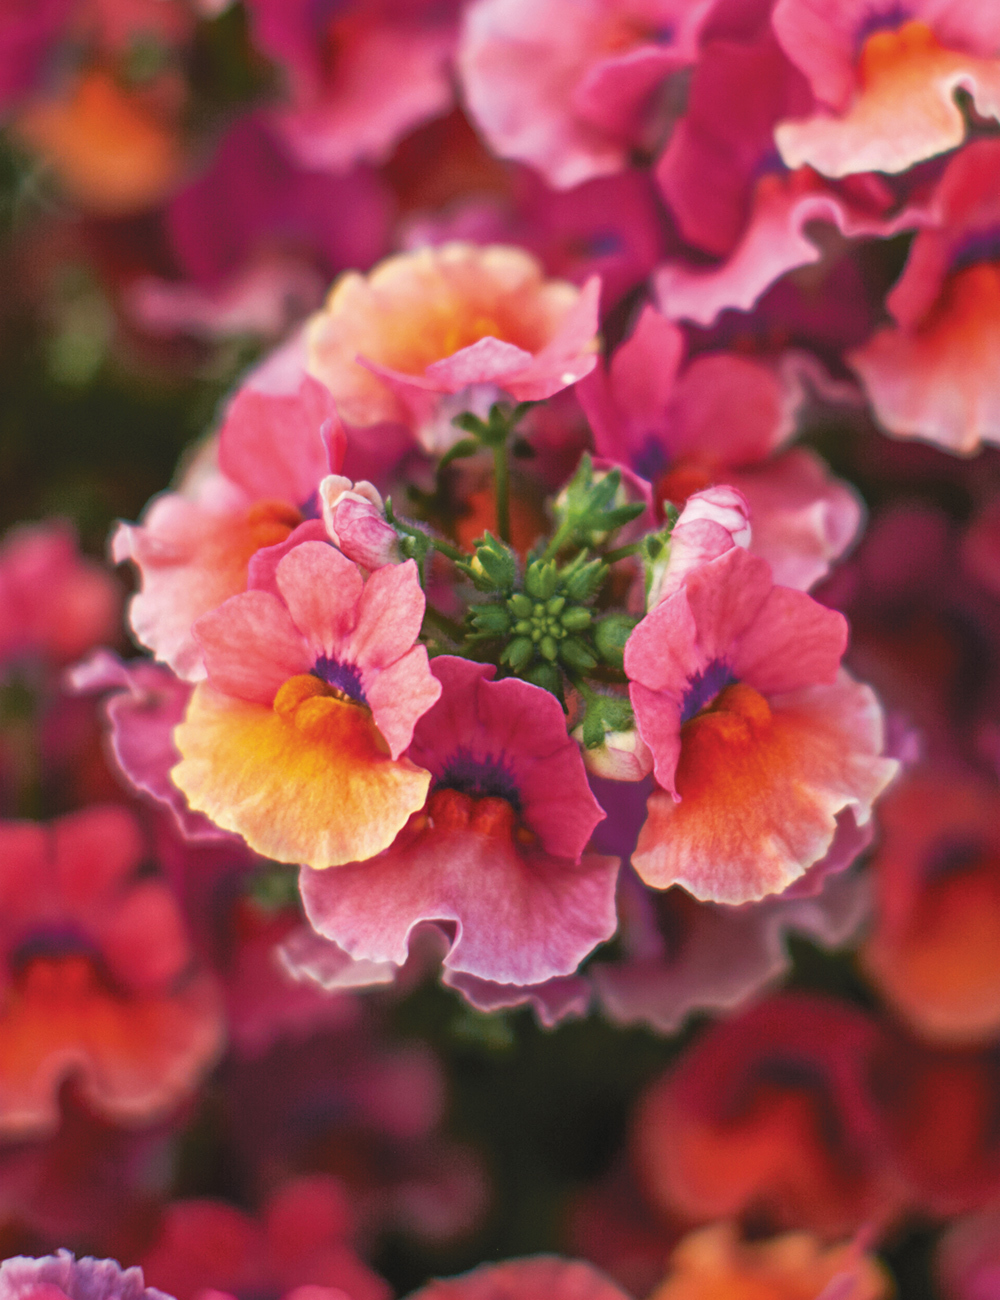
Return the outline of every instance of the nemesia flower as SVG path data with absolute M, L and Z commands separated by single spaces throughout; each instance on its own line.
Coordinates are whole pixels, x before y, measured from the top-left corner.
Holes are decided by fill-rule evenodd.
M 142 587 L 130 604 L 130 622 L 137 637 L 182 678 L 195 681 L 206 675 L 200 651 L 191 629 L 197 618 L 246 588 L 249 561 L 259 550 L 284 542 L 310 513 L 313 518 L 313 536 L 325 535 L 315 516 L 315 499 L 320 480 L 331 470 L 339 470 L 345 443 L 328 391 L 306 376 L 294 395 L 264 393 L 247 386 L 236 395 L 220 432 L 217 452 L 218 472 L 196 464 L 180 492 L 167 493 L 152 502 L 140 525 L 121 524 L 111 542 L 114 561 L 133 560 L 142 575 Z
M 77 1077 L 83 1096 L 98 1114 L 129 1122 L 152 1120 L 187 1095 L 219 1051 L 221 1029 L 216 988 L 210 977 L 192 967 L 192 956 L 176 900 L 163 881 L 134 875 L 144 856 L 143 837 L 133 816 L 121 807 L 94 807 L 59 818 L 50 827 L 28 822 L 0 823 L 3 969 L 0 976 L 7 990 L 0 1041 L 0 1126 L 6 1133 L 28 1134 L 55 1127 L 58 1119 L 57 1090 L 66 1077 Z
M 180 177 L 184 156 L 174 94 L 163 97 L 170 105 L 158 103 L 153 95 L 126 90 L 106 69 L 95 67 L 85 72 L 58 97 L 38 99 L 25 105 L 13 127 L 18 137 L 45 159 L 72 200 L 94 213 L 113 216 L 141 211 L 163 200 Z
M 874 928 L 862 950 L 863 965 L 884 996 L 920 1036 L 942 1043 L 991 1042 L 1000 1027 L 999 973 L 996 968 L 1000 922 L 997 864 L 1000 853 L 1000 793 L 965 774 L 930 769 L 913 774 L 891 793 L 880 809 L 881 837 L 873 868 L 878 900 Z
M 183 796 L 170 779 L 170 770 L 181 758 L 173 742 L 173 728 L 182 721 L 193 689 L 166 668 L 144 659 L 126 662 L 101 649 L 71 669 L 67 677 L 73 690 L 83 695 L 109 691 L 104 708 L 108 723 L 107 744 L 120 771 L 134 789 L 167 807 L 185 838 L 192 841 L 225 839 L 227 835 L 201 814 L 191 811 Z
M 330 1300 L 345 1293 L 352 1300 L 388 1300 L 388 1285 L 363 1263 L 351 1246 L 352 1216 L 343 1185 L 335 1178 L 321 1174 L 297 1179 L 283 1186 L 265 1207 L 259 1222 L 242 1211 L 220 1201 L 201 1199 L 174 1202 L 166 1208 L 159 1236 L 142 1260 L 143 1274 L 181 1300 L 193 1300 L 198 1294 L 222 1292 L 237 1297 L 269 1293 L 286 1296 L 301 1287 L 318 1290 Z
M 705 0 L 587 0 L 583 3 L 551 0 L 531 4 L 523 0 L 476 0 L 467 11 L 457 60 L 465 97 L 475 121 L 497 154 L 535 165 L 552 185 L 562 189 L 623 169 L 634 146 L 655 146 L 658 129 L 655 95 L 669 74 L 695 61 L 698 30 L 710 6 Z
M 806 233 L 810 222 L 833 224 L 844 238 L 887 237 L 929 222 L 927 209 L 915 203 L 894 212 L 893 195 L 877 183 L 842 191 L 821 180 L 808 166 L 786 174 L 765 174 L 756 182 L 743 231 L 724 260 L 714 265 L 669 259 L 654 273 L 653 282 L 658 306 L 670 319 L 687 319 L 708 327 L 727 308 L 750 311 L 770 285 L 790 271 L 822 261 L 823 252 Z
M 456 35 L 452 4 L 437 4 L 432 0 L 352 0 L 329 11 L 311 5 L 304 0 L 249 0 L 248 14 L 255 43 L 282 68 L 289 105 L 272 111 L 272 122 L 307 169 L 341 172 L 360 161 L 384 162 L 401 136 L 423 122 L 446 111 L 452 103 L 449 62 Z
M 598 281 L 592 278 L 581 291 L 562 281 L 544 281 L 540 265 L 518 248 L 453 243 L 435 248 L 424 248 L 387 259 L 366 277 L 350 272 L 334 285 L 325 309 L 313 317 L 308 328 L 309 371 L 331 390 L 341 418 L 350 426 L 403 425 L 418 435 L 427 449 L 443 450 L 461 436 L 450 424 L 451 416 L 470 408 L 485 410 L 502 393 L 518 401 L 543 399 L 576 382 L 596 365 Z
M 682 587 L 652 610 L 634 631 L 624 652 L 637 728 L 653 752 L 657 783 L 632 862 L 642 879 L 658 888 L 679 882 L 699 899 L 739 904 L 784 891 L 830 851 L 840 813 L 850 810 L 858 826 L 867 823 L 873 801 L 896 772 L 896 762 L 882 757 L 882 717 L 873 693 L 838 669 L 847 638 L 845 620 L 799 591 L 773 585 L 767 564 L 737 546 L 691 572 Z
M 205 657 L 208 682 L 199 683 L 174 738 L 182 757 L 171 776 L 195 810 L 205 812 L 217 825 L 242 835 L 253 850 L 278 860 L 327 867 L 370 857 L 388 846 L 410 816 L 423 805 L 431 775 L 403 756 L 417 720 L 436 701 L 441 688 L 428 669 L 427 650 L 415 644 L 426 605 L 413 560 L 379 569 L 364 582 L 356 566 L 328 543 L 306 541 L 287 552 L 275 568 L 276 593 L 255 589 L 234 597 L 198 620 L 194 631 Z
M 430 772 L 433 786 L 426 806 L 379 857 L 325 874 L 304 868 L 299 886 L 311 925 L 356 958 L 404 964 L 412 931 L 420 921 L 434 922 L 454 933 L 444 963 L 448 976 L 467 975 L 502 985 L 532 986 L 573 972 L 591 949 L 614 933 L 614 893 L 618 859 L 582 853 L 602 813 L 588 788 L 579 748 L 567 734 L 563 712 L 552 694 L 517 679 L 493 681 L 493 667 L 445 655 L 432 660 L 432 671 L 443 687 L 440 700 L 417 724 L 408 756 Z
M 386 521 L 384 503 L 376 488 L 365 480 L 355 483 L 341 475 L 331 474 L 322 480 L 319 489 L 323 518 L 329 538 L 346 557 L 370 571 L 399 560 L 399 541 L 397 533 Z
M 777 1237 L 749 1242 L 741 1241 L 735 1225 L 727 1221 L 686 1235 L 673 1251 L 666 1279 L 652 1292 L 651 1300 L 709 1300 L 712 1295 L 725 1295 L 726 1300 L 820 1300 L 828 1295 L 836 1300 L 888 1300 L 892 1293 L 891 1279 L 875 1260 L 851 1242 L 829 1247 L 810 1233 L 788 1233 Z
M 807 1228 L 830 1234 L 848 1233 L 888 1207 L 887 1137 L 881 1113 L 866 1084 L 879 1037 L 876 1025 L 856 1009 L 828 998 L 785 995 L 771 998 L 739 1016 L 713 1025 L 670 1073 L 653 1085 L 640 1104 L 633 1126 L 633 1150 L 649 1192 L 660 1209 L 700 1222 L 753 1212 L 778 1228 Z
M 801 382 L 790 372 L 732 352 L 701 353 L 683 365 L 684 335 L 678 326 L 647 305 L 628 340 L 615 351 L 607 367 L 597 367 L 574 390 L 591 423 L 598 453 L 615 463 L 624 464 L 651 481 L 656 498 L 682 504 L 689 493 L 712 483 L 730 484 L 749 500 L 753 531 L 749 549 L 769 561 L 778 582 L 804 588 L 816 582 L 851 541 L 861 521 L 858 503 L 845 485 L 830 477 L 820 459 L 806 449 L 779 450 L 794 430 L 796 413 L 804 398 Z
M 173 1300 L 162 1292 L 145 1284 L 142 1269 L 135 1267 L 123 1269 L 114 1261 L 89 1258 L 76 1259 L 69 1251 L 61 1250 L 54 1255 L 36 1259 L 21 1257 L 10 1258 L 0 1263 L 0 1296 L 5 1300 L 34 1300 L 43 1297 L 47 1300 Z
M 116 582 L 99 563 L 80 555 L 73 529 L 66 521 L 53 520 L 19 526 L 5 535 L 0 551 L 0 663 L 39 658 L 56 667 L 71 661 L 97 643 L 115 638 L 120 596 Z
M 544 1296 L 551 1300 L 628 1300 L 626 1293 L 590 1264 L 549 1255 L 538 1256 L 481 1266 L 459 1277 L 434 1280 L 413 1294 L 410 1300 L 543 1300 Z
M 775 130 L 775 140 L 785 162 L 792 168 L 806 162 L 828 176 L 841 176 L 856 172 L 901 172 L 924 159 L 959 146 L 965 138 L 965 122 L 953 95 L 959 87 L 968 92 L 980 117 L 1000 116 L 1000 21 L 993 10 L 931 0 L 907 0 L 899 4 L 882 4 L 867 0 L 841 0 L 837 5 L 815 5 L 806 0 L 776 0 L 772 19 L 775 32 L 788 57 L 805 73 L 820 104 L 818 111 L 806 119 L 783 122 Z
M 1000 143 L 988 138 L 968 145 L 948 163 L 932 199 L 939 208 L 939 224 L 916 234 L 903 273 L 885 300 L 896 324 L 883 327 L 847 358 L 862 380 L 880 423 L 896 437 L 920 437 L 964 455 L 976 451 L 982 442 L 1000 442 L 1000 399 L 993 362 L 1000 333 L 1000 184 L 997 179 Z

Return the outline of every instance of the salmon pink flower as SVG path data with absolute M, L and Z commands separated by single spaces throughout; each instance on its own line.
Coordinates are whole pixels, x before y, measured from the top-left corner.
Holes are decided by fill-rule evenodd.
M 289 550 L 275 567 L 275 591 L 255 589 L 235 596 L 199 620 L 194 630 L 204 654 L 208 680 L 196 686 L 184 720 L 173 733 L 182 758 L 171 775 L 194 809 L 205 813 L 220 827 L 240 833 L 254 850 L 279 861 L 302 862 L 321 868 L 368 858 L 387 847 L 412 813 L 423 806 L 431 774 L 401 756 L 411 741 L 415 724 L 439 696 L 441 687 L 429 671 L 426 649 L 416 644 L 426 604 L 413 560 L 379 569 L 365 583 L 356 565 L 326 542 L 307 541 Z
M 5 993 L 0 1020 L 0 1129 L 9 1134 L 26 1134 L 56 1127 L 59 1112 L 56 1092 L 66 1077 L 77 1078 L 86 1101 L 98 1113 L 120 1121 L 149 1121 L 186 1097 L 220 1048 L 221 1024 L 215 982 L 195 968 L 177 901 L 163 880 L 135 875 L 147 850 L 135 818 L 121 807 L 92 807 L 45 826 L 27 822 L 0 823 L 0 977 Z
M 69 1251 L 61 1250 L 54 1255 L 41 1258 L 13 1257 L 0 1263 L 0 1297 L 4 1300 L 173 1300 L 160 1291 L 145 1285 L 142 1269 L 135 1267 L 123 1269 L 114 1260 L 76 1259 Z
M 518 401 L 544 399 L 575 383 L 595 366 L 599 281 L 593 277 L 581 290 L 563 281 L 545 280 L 538 261 L 514 247 L 453 243 L 397 255 L 381 263 L 366 277 L 350 272 L 336 282 L 324 310 L 313 317 L 308 330 L 309 370 L 331 390 L 343 421 L 352 426 L 402 425 L 417 433 L 428 450 L 442 450 L 461 437 L 449 419 L 467 408 L 483 413 L 503 393 Z
M 340 469 L 345 443 L 329 393 L 317 382 L 305 376 L 294 395 L 263 393 L 248 387 L 239 392 L 229 408 L 217 445 L 218 470 L 196 462 L 180 492 L 169 492 L 153 501 L 141 525 L 120 524 L 111 544 L 115 561 L 132 560 L 140 570 L 143 585 L 130 606 L 130 622 L 137 638 L 186 681 L 205 677 L 201 653 L 191 629 L 196 619 L 247 587 L 248 564 L 256 551 L 282 542 L 311 515 L 312 535 L 325 536 L 316 517 L 316 495 L 320 481 L 328 472 Z
M 965 121 L 954 97 L 958 87 L 968 92 L 979 116 L 1000 117 L 1000 16 L 992 6 L 974 6 L 930 0 L 907 0 L 892 4 L 868 0 L 838 0 L 838 4 L 817 4 L 809 0 L 777 0 L 772 19 L 775 33 L 789 58 L 806 75 L 821 107 L 810 117 L 780 123 L 774 135 L 784 161 L 792 168 L 807 163 L 825 175 L 837 177 L 860 172 L 902 172 L 924 159 L 960 146 L 965 138 Z
M 698 30 L 710 6 L 702 0 L 520 0 L 479 0 L 468 7 L 459 54 L 459 67 L 467 101 L 475 121 L 497 154 L 535 165 L 550 184 L 562 189 L 624 169 L 632 147 L 655 145 L 662 126 L 657 122 L 656 93 L 671 73 L 695 61 Z
M 845 619 L 800 592 L 774 585 L 767 564 L 738 546 L 690 573 L 682 587 L 662 602 L 637 626 L 625 648 L 625 668 L 639 732 L 652 750 L 658 789 L 652 793 L 633 864 L 643 880 L 659 889 L 678 882 L 701 900 L 738 904 L 784 891 L 827 854 L 833 842 L 839 814 L 849 809 L 859 826 L 869 821 L 872 803 L 896 771 L 897 763 L 882 757 L 882 717 L 873 693 L 838 670 L 848 634 Z
M 303 869 L 300 884 L 307 915 L 314 928 L 358 959 L 405 963 L 413 929 L 421 922 L 437 923 L 453 935 L 444 963 L 449 979 L 465 975 L 503 985 L 532 986 L 573 973 L 590 950 L 614 932 L 614 896 L 618 859 L 582 853 L 603 813 L 589 790 L 579 748 L 567 734 L 563 712 L 553 695 L 518 679 L 493 680 L 494 668 L 450 656 L 438 656 L 431 666 L 443 689 L 439 702 L 418 721 L 408 756 L 430 772 L 434 784 L 427 805 L 380 856 L 327 873 Z

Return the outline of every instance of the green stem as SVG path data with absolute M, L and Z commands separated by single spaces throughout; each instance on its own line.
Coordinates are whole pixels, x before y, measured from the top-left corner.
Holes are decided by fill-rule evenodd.
M 553 536 L 541 557 L 542 561 L 548 561 L 556 557 L 570 536 L 572 529 L 564 523 L 557 530 Z
M 498 535 L 501 541 L 510 544 L 511 538 L 509 488 L 509 471 L 507 438 L 502 439 L 493 446 L 497 527 Z
M 642 541 L 626 545 L 606 553 L 601 557 L 605 562 L 610 564 L 637 553 L 642 547 Z

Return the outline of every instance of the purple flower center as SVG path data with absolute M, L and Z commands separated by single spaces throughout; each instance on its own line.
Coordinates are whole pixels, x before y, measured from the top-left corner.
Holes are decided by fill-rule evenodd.
M 682 700 L 681 715 L 681 724 L 688 722 L 707 706 L 727 687 L 736 681 L 728 663 L 723 660 L 713 660 L 704 670 L 690 679 Z
M 94 945 L 74 927 L 67 925 L 52 925 L 33 932 L 13 949 L 9 960 L 13 970 L 21 969 L 37 959 L 57 959 L 74 956 L 95 957 Z
M 349 663 L 343 663 L 335 659 L 322 655 L 315 662 L 312 670 L 313 674 L 351 699 L 359 703 L 368 705 L 362 685 L 360 671 L 356 665 Z
M 1000 227 L 993 226 L 967 234 L 953 252 L 950 261 L 950 270 L 954 272 L 982 262 L 994 262 L 1000 260 Z
M 516 779 L 511 768 L 502 758 L 477 756 L 465 747 L 460 747 L 448 759 L 441 773 L 435 781 L 434 788 L 450 788 L 474 798 L 493 797 L 505 799 L 517 811 L 521 811 L 521 799 Z
M 967 871 L 982 862 L 988 851 L 986 845 L 976 838 L 958 836 L 954 838 L 943 838 L 936 843 L 925 859 L 924 875 L 930 880 Z
M 895 0 L 889 0 L 889 3 L 875 4 L 859 25 L 855 35 L 855 55 L 859 54 L 867 39 L 873 34 L 880 31 L 897 29 L 913 17 L 912 5 L 899 3 Z

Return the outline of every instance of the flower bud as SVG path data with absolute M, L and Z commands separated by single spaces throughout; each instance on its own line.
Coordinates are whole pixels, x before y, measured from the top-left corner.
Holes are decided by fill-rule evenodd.
M 716 485 L 690 496 L 671 533 L 665 564 L 657 563 L 648 574 L 647 610 L 651 610 L 680 587 L 691 571 L 737 546 L 748 547 L 751 537 L 749 505 L 741 492 L 729 485 Z
M 366 481 L 355 483 L 340 475 L 329 475 L 321 482 L 319 490 L 324 523 L 331 541 L 351 560 L 370 571 L 399 561 L 399 541 L 396 532 L 386 520 L 381 496 L 372 484 Z

